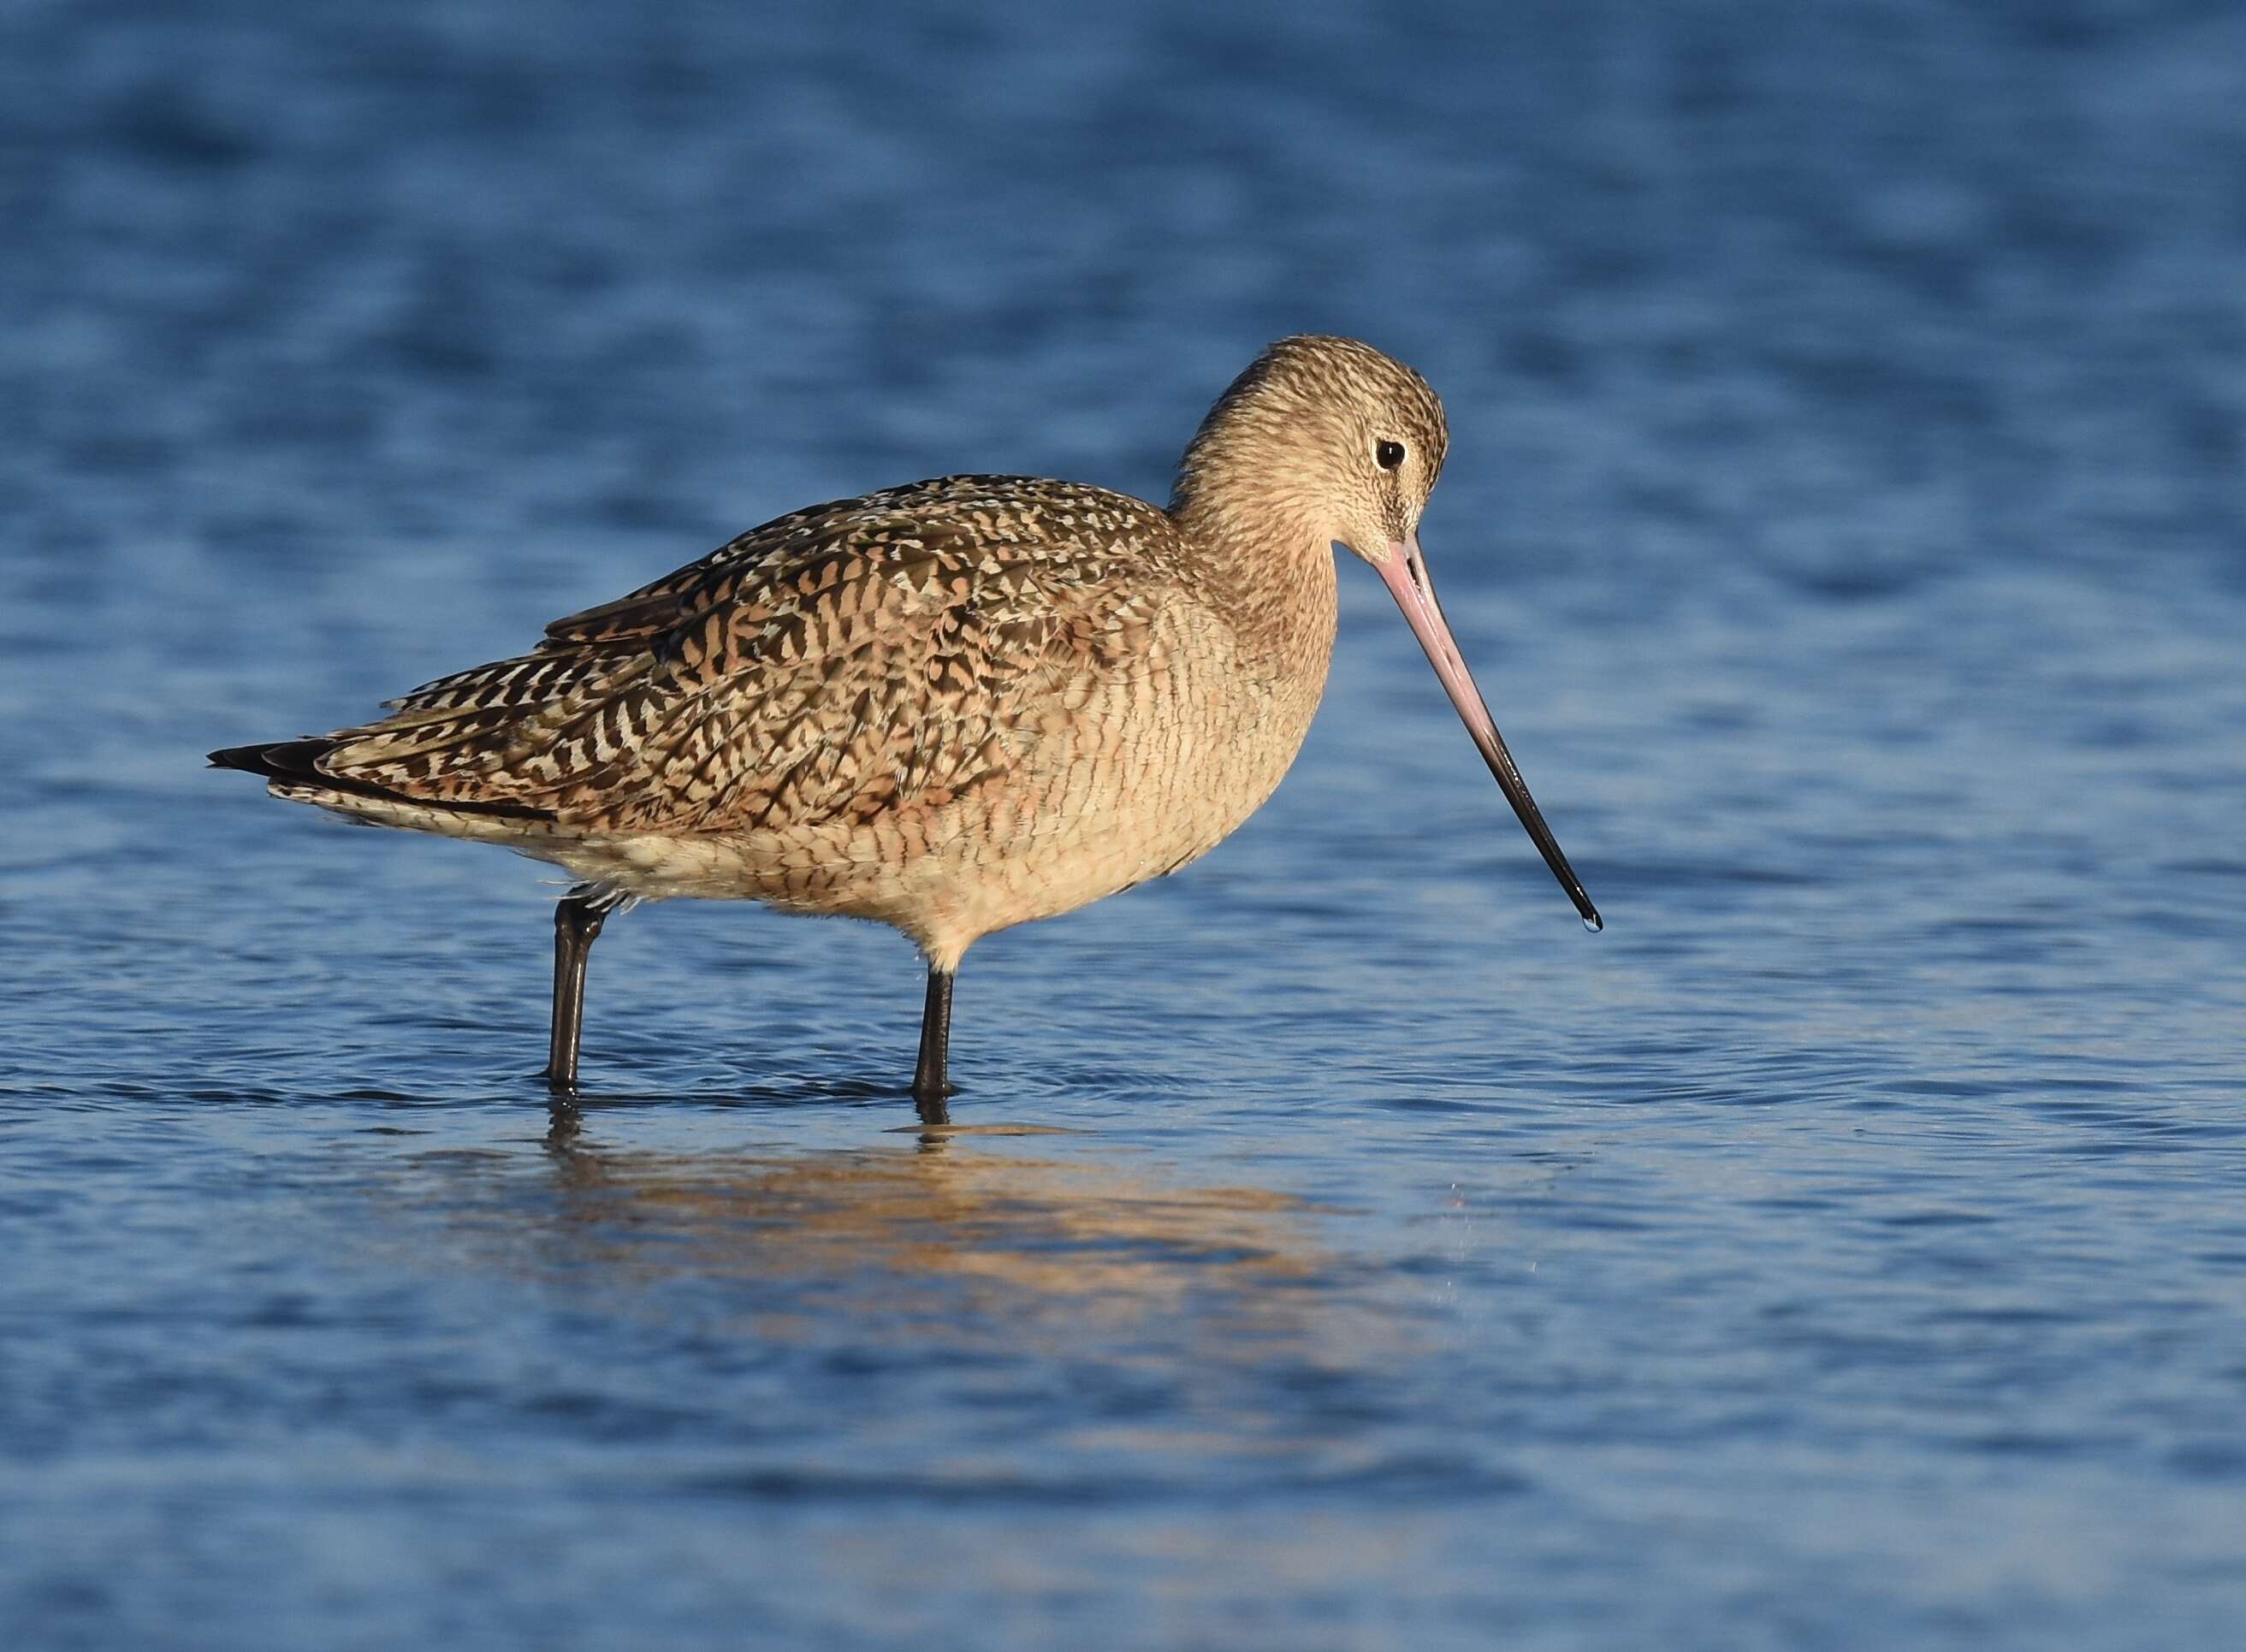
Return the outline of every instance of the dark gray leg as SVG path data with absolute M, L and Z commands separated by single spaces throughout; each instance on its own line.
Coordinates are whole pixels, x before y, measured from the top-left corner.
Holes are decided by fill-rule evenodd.
M 577 1088 L 579 1046 L 582 1016 L 586 965 L 590 948 L 604 923 L 608 910 L 575 890 L 558 903 L 555 913 L 555 976 L 548 1066 L 542 1076 L 556 1094 L 574 1094 Z
M 948 1123 L 945 1098 L 954 1091 L 946 1079 L 954 974 L 931 968 L 929 976 L 916 1072 L 912 1089 L 923 1123 Z

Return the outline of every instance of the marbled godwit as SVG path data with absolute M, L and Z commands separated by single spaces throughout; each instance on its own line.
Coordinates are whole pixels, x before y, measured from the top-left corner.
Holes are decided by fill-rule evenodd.
M 631 595 L 555 622 L 534 652 L 443 677 L 390 703 L 391 717 L 329 735 L 219 751 L 212 763 L 266 776 L 271 793 L 369 823 L 506 845 L 582 879 L 558 905 L 548 1084 L 575 1092 L 587 954 L 611 909 L 630 901 L 684 896 L 755 900 L 787 911 L 852 915 L 892 924 L 919 945 L 929 972 L 914 1094 L 925 1113 L 943 1107 L 954 976 L 967 948 L 987 933 L 1064 913 L 1188 864 L 1224 839 L 1271 794 L 1296 756 L 1324 689 L 1337 624 L 1337 541 L 1374 567 L 1399 604 L 1506 796 L 1588 927 L 1600 920 L 1530 796 L 1459 653 L 1427 577 L 1416 529 L 1448 444 L 1441 404 L 1417 372 L 1353 340 L 1303 336 L 1274 343 L 1222 394 L 1186 451 L 1168 509 L 1089 486 L 1024 478 L 955 475 L 812 507 L 773 520 Z

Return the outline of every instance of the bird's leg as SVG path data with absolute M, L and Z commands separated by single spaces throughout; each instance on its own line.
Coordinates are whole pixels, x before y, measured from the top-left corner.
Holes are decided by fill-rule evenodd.
M 548 1065 L 542 1075 L 552 1091 L 560 1095 L 574 1094 L 577 1087 L 579 1045 L 582 1016 L 587 960 L 593 942 L 603 927 L 608 909 L 588 895 L 573 891 L 556 905 L 553 1007 Z
M 912 1089 L 923 1124 L 948 1123 L 944 1099 L 954 1091 L 947 1081 L 948 1050 L 954 973 L 933 967 L 929 969 L 917 1065 Z

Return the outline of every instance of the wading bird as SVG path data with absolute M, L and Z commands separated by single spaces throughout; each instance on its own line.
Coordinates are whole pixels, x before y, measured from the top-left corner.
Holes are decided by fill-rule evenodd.
M 391 703 L 386 718 L 323 736 L 220 750 L 211 763 L 264 776 L 272 794 L 371 824 L 501 845 L 562 867 L 580 880 L 557 906 L 549 1086 L 575 1093 L 587 955 L 609 914 L 638 900 L 751 899 L 788 912 L 849 915 L 892 924 L 919 946 L 929 971 L 914 1093 L 925 1118 L 943 1116 L 953 982 L 963 955 L 983 935 L 1069 911 L 1188 865 L 1223 840 L 1271 794 L 1297 755 L 1326 682 L 1337 620 L 1337 541 L 1374 568 L 1394 598 L 1512 806 L 1589 928 L 1600 920 L 1524 785 L 1453 642 L 1422 560 L 1416 528 L 1446 452 L 1441 404 L 1419 374 L 1364 343 L 1303 336 L 1272 344 L 1222 394 L 1186 450 L 1168 508 L 1086 485 L 1017 477 L 950 475 L 783 515 L 632 594 L 555 622 L 533 652 L 442 677 Z

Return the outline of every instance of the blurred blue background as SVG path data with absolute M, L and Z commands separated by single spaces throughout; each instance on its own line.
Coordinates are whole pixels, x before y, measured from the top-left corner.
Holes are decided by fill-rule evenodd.
M 2246 14 L 2226 3 L 1160 4 L 1118 8 L 10 3 L 0 26 L 0 1621 L 22 1647 L 378 1645 L 2103 1647 L 2226 1645 L 2246 1615 Z M 582 1127 L 552 1133 L 539 1090 L 548 942 L 541 870 L 491 852 L 335 829 L 199 766 L 209 746 L 332 727 L 800 504 L 953 469 L 1060 473 L 1154 496 L 1208 401 L 1271 337 L 1357 334 L 1416 364 L 1446 397 L 1454 440 L 1425 537 L 1467 656 L 1609 929 L 1586 937 L 1508 817 L 1385 598 L 1351 567 L 1334 683 L 1297 774 L 1233 843 L 1179 879 L 978 948 L 961 982 L 953 1137 L 901 1133 L 920 976 L 889 934 L 703 906 L 636 913 L 595 955 Z

